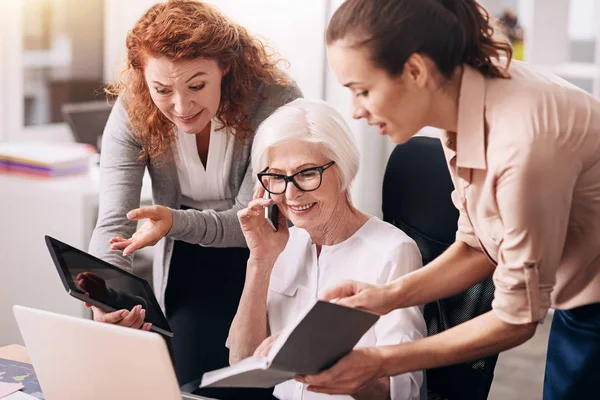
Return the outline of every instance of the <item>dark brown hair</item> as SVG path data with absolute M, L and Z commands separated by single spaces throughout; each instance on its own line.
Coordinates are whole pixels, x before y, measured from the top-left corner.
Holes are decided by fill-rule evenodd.
M 431 58 L 443 76 L 449 79 L 458 65 L 467 64 L 475 68 L 485 75 L 490 77 L 509 78 L 507 70 L 512 57 L 512 48 L 508 42 L 494 38 L 494 31 L 487 11 L 474 0 L 346 0 L 335 12 L 327 28 L 326 37 L 327 44 L 331 44 L 338 40 L 350 39 L 355 46 L 365 45 L 370 50 L 372 61 L 393 76 L 402 73 L 405 62 L 414 52 Z M 506 66 L 500 66 L 496 64 L 502 54 L 506 57 Z
M 154 5 L 139 19 L 126 38 L 127 64 L 120 83 L 108 88 L 107 92 L 112 95 L 124 95 L 126 107 L 134 135 L 141 141 L 143 150 L 141 156 L 153 158 L 162 155 L 175 138 L 174 124 L 164 116 L 152 101 L 144 76 L 144 67 L 146 56 L 165 57 L 171 60 L 188 60 L 200 57 L 216 60 L 222 69 L 229 68 L 229 72 L 223 77 L 220 103 L 216 116 L 223 124 L 234 128 L 239 139 L 253 134 L 248 123 L 247 104 L 249 100 L 257 97 L 258 85 L 287 84 L 287 78 L 276 66 L 278 60 L 268 53 L 262 42 L 252 36 L 243 28 L 226 17 L 216 8 L 208 4 L 193 0 L 172 0 Z

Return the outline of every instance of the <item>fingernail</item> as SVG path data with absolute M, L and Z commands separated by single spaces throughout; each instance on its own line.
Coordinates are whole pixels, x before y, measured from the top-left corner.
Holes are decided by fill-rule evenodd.
M 140 315 L 141 317 L 145 317 L 146 313 L 146 310 L 141 310 Z
M 124 318 L 127 317 L 129 315 L 129 311 L 125 310 L 126 311 L 123 311 L 121 315 L 123 319 Z
M 135 218 L 136 214 L 136 212 L 134 211 L 129 211 L 127 214 L 127 218 Z

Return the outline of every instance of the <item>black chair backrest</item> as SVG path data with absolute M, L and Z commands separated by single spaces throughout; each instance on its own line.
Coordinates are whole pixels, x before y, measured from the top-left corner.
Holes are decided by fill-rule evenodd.
M 455 241 L 458 213 L 451 200 L 451 193 L 454 189 L 439 138 L 415 137 L 404 144 L 396 146 L 389 159 L 383 182 L 383 216 L 384 220 L 395 225 L 415 240 L 421 252 L 424 266 L 433 260 Z M 467 363 L 427 370 L 428 400 L 480 400 L 487 399 L 493 376 L 497 355 Z M 430 336 L 450 328 L 491 310 L 494 288 L 493 281 L 489 279 L 473 286 L 463 293 L 425 305 L 424 314 Z
M 113 105 L 105 101 L 88 101 L 90 102 L 70 103 L 64 103 L 61 108 L 62 115 L 64 119 L 70 127 L 77 142 L 89 144 L 100 150 L 101 138 Z

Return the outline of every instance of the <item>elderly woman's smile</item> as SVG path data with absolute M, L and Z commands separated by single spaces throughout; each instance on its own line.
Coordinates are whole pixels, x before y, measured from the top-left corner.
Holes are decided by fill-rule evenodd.
M 296 213 L 306 213 L 308 210 L 313 209 L 311 208 L 318 203 L 315 202 L 304 205 L 297 205 L 287 204 L 290 209 Z
M 282 175 L 287 177 L 294 176 L 294 182 L 279 182 L 284 179 L 276 178 L 278 188 L 285 184 L 285 192 L 281 194 L 272 194 L 271 196 L 282 212 L 294 225 L 311 231 L 327 222 L 331 218 L 323 218 L 323 216 L 335 215 L 339 205 L 346 202 L 346 193 L 341 189 L 339 172 L 334 163 L 322 171 L 317 169 L 329 164 L 331 160 L 326 156 L 322 146 L 298 140 L 287 140 L 271 148 L 268 153 L 269 165 L 267 172 Z

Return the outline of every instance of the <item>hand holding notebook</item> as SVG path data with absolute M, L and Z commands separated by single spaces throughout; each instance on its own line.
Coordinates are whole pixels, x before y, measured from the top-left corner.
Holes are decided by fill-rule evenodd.
M 358 309 L 354 309 L 323 301 L 316 301 L 297 321 L 286 328 L 273 343 L 267 356 L 255 356 L 247 358 L 232 366 L 205 373 L 202 378 L 201 387 L 271 387 L 290 379 L 297 375 L 312 375 L 328 368 L 351 351 L 359 340 L 378 319 L 378 316 Z

